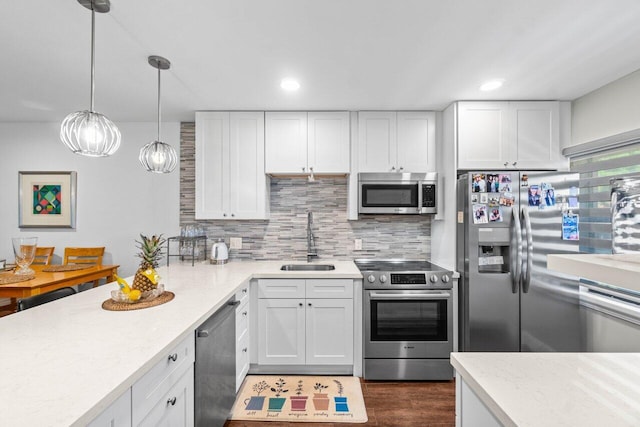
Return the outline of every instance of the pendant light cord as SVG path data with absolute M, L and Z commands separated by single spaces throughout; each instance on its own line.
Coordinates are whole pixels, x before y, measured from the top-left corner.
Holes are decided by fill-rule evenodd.
M 158 69 L 158 121 L 158 126 L 157 131 L 158 137 L 157 141 L 161 141 L 161 70 L 159 66 Z
M 91 80 L 90 103 L 90 111 L 94 113 L 94 102 L 95 80 L 95 20 L 95 12 L 93 3 L 92 1 L 91 13 L 92 17 L 91 26 L 92 27 L 91 32 Z

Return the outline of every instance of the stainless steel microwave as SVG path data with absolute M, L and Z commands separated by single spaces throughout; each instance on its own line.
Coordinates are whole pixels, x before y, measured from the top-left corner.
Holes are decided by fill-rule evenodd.
M 437 173 L 359 173 L 358 178 L 359 189 L 358 198 L 359 202 L 358 213 L 363 214 L 437 214 Z

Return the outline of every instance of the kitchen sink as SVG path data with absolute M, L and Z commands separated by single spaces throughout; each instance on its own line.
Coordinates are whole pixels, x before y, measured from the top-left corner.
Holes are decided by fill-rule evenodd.
M 288 264 L 282 266 L 279 270 L 286 271 L 326 271 L 335 270 L 335 266 L 330 264 Z

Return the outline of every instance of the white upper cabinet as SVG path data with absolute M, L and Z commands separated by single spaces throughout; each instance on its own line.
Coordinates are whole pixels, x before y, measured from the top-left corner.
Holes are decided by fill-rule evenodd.
M 318 174 L 340 174 L 349 173 L 350 134 L 349 129 L 349 112 L 266 112 L 265 149 L 266 153 L 265 166 L 266 173 L 277 174 L 307 174 L 312 171 Z
M 436 148 L 435 133 L 435 113 L 418 111 L 412 112 L 372 111 L 358 112 L 358 121 L 359 125 L 358 134 L 358 172 L 422 172 L 435 171 L 435 152 Z
M 458 137 L 458 169 L 503 169 L 507 168 L 522 169 L 561 169 L 566 167 L 566 159 L 562 156 L 560 146 L 560 106 L 558 101 L 532 101 L 510 102 L 459 102 L 457 107 L 458 119 L 457 131 Z
M 268 219 L 268 184 L 264 169 L 264 112 L 196 112 L 196 197 L 195 219 Z

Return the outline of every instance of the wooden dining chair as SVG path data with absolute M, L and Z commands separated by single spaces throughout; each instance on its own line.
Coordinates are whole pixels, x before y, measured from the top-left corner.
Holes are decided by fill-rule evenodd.
M 53 255 L 55 247 L 36 247 L 36 250 L 34 260 L 31 265 L 50 265 Z
M 102 265 L 102 261 L 105 249 L 105 247 L 66 247 L 64 251 L 63 262 L 64 265 L 74 264 L 89 265 Z M 100 280 L 96 280 L 92 283 L 94 288 L 100 285 L 99 284 Z

